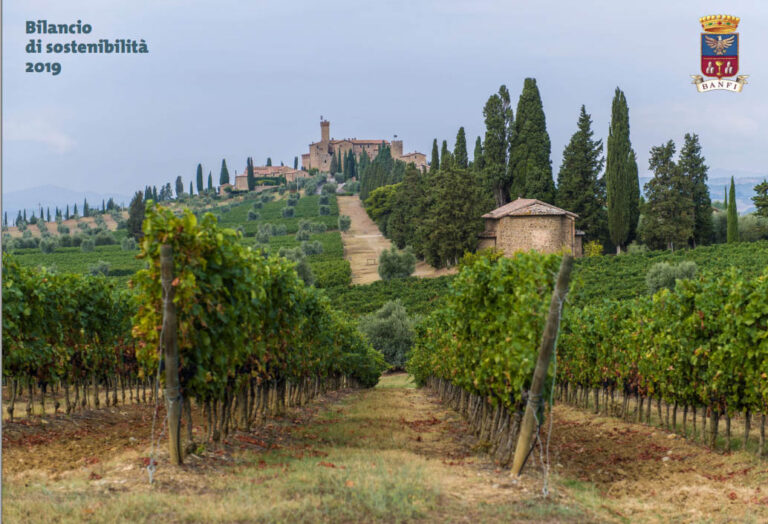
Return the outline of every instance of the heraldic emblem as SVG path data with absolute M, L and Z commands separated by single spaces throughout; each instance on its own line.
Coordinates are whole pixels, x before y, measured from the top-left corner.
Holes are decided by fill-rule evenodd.
M 693 81 L 699 92 L 718 90 L 726 90 L 736 92 L 740 92 L 746 83 L 747 75 L 740 75 L 735 78 L 728 78 L 736 76 L 739 70 L 739 34 L 735 32 L 741 19 L 730 15 L 711 15 L 700 18 L 700 22 L 704 31 L 700 36 L 701 62 L 701 73 L 705 76 L 717 80 L 708 80 L 699 75 L 692 75 Z

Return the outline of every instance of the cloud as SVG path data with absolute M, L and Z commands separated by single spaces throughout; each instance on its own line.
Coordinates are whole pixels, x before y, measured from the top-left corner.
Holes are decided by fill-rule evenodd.
M 73 149 L 76 144 L 75 140 L 51 122 L 39 117 L 27 119 L 12 118 L 4 123 L 4 139 L 11 141 L 23 141 L 40 143 L 45 145 L 55 152 L 61 154 L 68 152 Z

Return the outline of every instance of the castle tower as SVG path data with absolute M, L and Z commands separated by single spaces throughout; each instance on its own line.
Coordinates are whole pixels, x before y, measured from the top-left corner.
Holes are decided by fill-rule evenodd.
M 325 120 L 321 120 L 320 127 L 321 125 L 321 142 L 325 143 L 327 144 L 330 140 L 329 121 Z
M 401 158 L 403 155 L 403 140 L 391 140 L 391 154 L 392 158 L 397 159 Z

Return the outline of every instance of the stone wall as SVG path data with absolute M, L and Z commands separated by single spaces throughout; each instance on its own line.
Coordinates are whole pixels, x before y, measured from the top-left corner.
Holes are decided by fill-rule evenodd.
M 574 249 L 574 220 L 564 215 L 532 215 L 530 216 L 510 216 L 502 217 L 498 222 L 496 234 L 496 247 L 504 252 L 505 256 L 509 256 L 518 251 L 525 251 L 534 250 L 545 253 L 559 252 L 564 246 L 570 250 Z

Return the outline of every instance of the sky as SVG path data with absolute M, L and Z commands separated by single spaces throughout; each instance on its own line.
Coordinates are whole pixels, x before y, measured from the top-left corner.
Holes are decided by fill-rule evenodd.
M 648 149 L 672 139 L 680 149 L 685 132 L 698 132 L 707 162 L 715 173 L 768 177 L 768 1 L 522 2 L 510 0 L 244 1 L 135 0 L 87 1 L 5 0 L 2 19 L 3 193 L 50 184 L 78 191 L 130 194 L 148 184 L 159 186 L 181 175 L 187 186 L 199 163 L 217 179 L 223 157 L 231 172 L 243 172 L 247 156 L 262 165 L 268 156 L 289 166 L 319 138 L 320 115 L 330 120 L 332 137 L 403 139 L 405 151 L 430 153 L 433 137 L 453 145 L 458 128 L 464 125 L 471 149 L 476 136 L 484 134 L 482 109 L 486 99 L 504 83 L 511 92 L 514 108 L 526 77 L 537 78 L 551 139 L 553 172 L 556 178 L 563 150 L 574 130 L 582 103 L 592 116 L 596 138 L 607 136 L 612 96 L 617 85 L 625 92 L 630 108 L 631 141 L 637 153 L 641 176 L 647 173 Z M 698 93 L 689 76 L 699 73 L 700 16 L 722 13 L 740 16 L 740 74 L 750 75 L 743 92 Z M 24 49 L 30 38 L 42 38 L 44 43 L 123 38 L 145 39 L 150 53 L 141 55 L 28 55 Z M 89 23 L 94 28 L 89 35 L 26 35 L 25 21 L 40 19 L 55 23 Z M 60 75 L 24 72 L 26 61 L 61 62 Z

